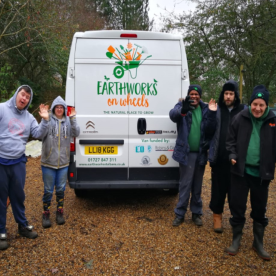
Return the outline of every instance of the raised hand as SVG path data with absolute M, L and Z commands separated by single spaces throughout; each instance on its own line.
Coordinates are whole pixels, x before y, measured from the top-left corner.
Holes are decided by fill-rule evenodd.
M 69 116 L 71 117 L 76 115 L 76 112 L 74 107 L 72 107 L 68 113 Z
M 209 102 L 208 106 L 209 110 L 213 111 L 217 111 L 217 104 L 214 99 L 211 99 Z
M 190 96 L 189 95 L 184 99 L 186 100 L 182 100 L 182 103 L 181 114 L 187 114 L 188 111 L 193 110 L 196 108 L 193 106 L 191 106 L 191 104 L 193 101 L 194 100 L 190 100 Z
M 236 160 L 232 159 L 231 160 L 231 164 L 234 165 L 236 164 Z
M 49 120 L 49 114 L 48 109 L 49 111 L 49 105 L 40 104 L 39 109 L 39 111 L 40 109 L 39 114 L 41 117 L 42 118 L 46 120 Z

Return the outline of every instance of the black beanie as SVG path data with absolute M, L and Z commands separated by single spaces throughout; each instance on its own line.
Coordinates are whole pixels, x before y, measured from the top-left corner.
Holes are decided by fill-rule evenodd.
M 269 93 L 265 86 L 263 85 L 258 85 L 254 87 L 253 92 L 250 99 L 250 106 L 251 104 L 254 100 L 259 98 L 264 100 L 266 103 L 266 105 L 268 105 L 269 99 Z
M 201 89 L 200 85 L 193 84 L 189 86 L 188 91 L 188 96 L 189 94 L 189 93 L 193 90 L 197 91 L 199 94 L 201 98 L 202 93 L 202 89 Z

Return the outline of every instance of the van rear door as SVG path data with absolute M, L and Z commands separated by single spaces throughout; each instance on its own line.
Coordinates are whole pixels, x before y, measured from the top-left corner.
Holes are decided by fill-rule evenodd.
M 78 180 L 82 181 L 101 180 L 127 180 L 128 174 L 128 105 L 117 104 L 118 98 L 117 94 L 123 93 L 124 88 L 120 84 L 115 81 L 112 75 L 114 64 L 113 58 L 107 58 L 107 49 L 110 45 L 110 40 L 106 39 L 92 38 L 78 38 L 76 43 L 75 64 L 75 106 L 81 131 L 79 136 L 76 141 L 76 166 L 78 169 Z M 112 39 L 112 43 L 118 45 L 127 43 L 127 38 L 123 41 L 116 39 Z M 85 170 L 92 167 L 93 171 Z
M 139 59 L 140 62 L 138 68 L 131 69 L 129 83 L 133 88 L 133 92 L 130 97 L 133 101 L 129 106 L 129 173 L 129 180 L 178 180 L 179 176 L 178 171 L 178 163 L 172 159 L 172 153 L 174 148 L 176 136 L 176 124 L 171 121 L 169 117 L 169 111 L 176 103 L 181 96 L 182 80 L 181 76 L 182 66 L 182 58 L 180 40 L 167 40 L 155 38 L 151 40 L 129 40 L 129 44 L 133 45 L 140 54 Z M 138 129 L 144 127 L 143 131 Z

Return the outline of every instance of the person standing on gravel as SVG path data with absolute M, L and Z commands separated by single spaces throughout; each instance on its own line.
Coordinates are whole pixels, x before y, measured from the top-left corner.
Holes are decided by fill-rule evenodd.
M 268 219 L 265 214 L 266 214 L 269 184 L 274 178 L 276 155 L 276 118 L 274 113 L 268 108 L 269 97 L 269 93 L 264 85 L 257 85 L 253 90 L 250 101 L 250 107 L 242 111 L 232 119 L 226 142 L 226 149 L 230 152 L 229 159 L 232 165 L 231 170 L 230 212 L 232 216 L 230 219 L 233 234 L 232 245 L 225 250 L 229 255 L 237 255 L 242 235 L 242 231 L 245 223 L 245 214 L 246 210 L 248 194 L 250 190 L 251 211 L 250 215 L 253 220 L 253 236 L 254 234 L 253 248 L 261 259 L 270 260 L 270 255 L 263 249 L 263 240 L 265 227 L 268 225 Z
M 70 143 L 71 137 L 77 137 L 81 131 L 77 124 L 75 108 L 71 108 L 67 117 L 67 106 L 64 100 L 59 96 L 52 102 L 50 117 L 50 121 L 47 134 L 43 137 L 42 146 L 41 165 L 44 185 L 43 206 L 42 225 L 45 229 L 51 227 L 50 214 L 50 207 L 54 189 L 56 190 L 56 200 L 57 204 L 56 219 L 57 224 L 61 225 L 65 223 L 63 205 L 64 207 L 64 194 L 66 185 L 68 168 L 70 159 Z
M 212 169 L 211 174 L 212 175 L 211 198 L 209 207 L 213 212 L 214 231 L 218 233 L 223 233 L 222 222 L 222 213 L 223 213 L 226 195 L 228 196 L 228 202 L 230 202 L 229 194 L 230 190 L 231 174 L 230 175 L 231 164 L 229 161 L 229 152 L 225 149 L 227 131 L 232 118 L 241 111 L 246 108 L 246 105 L 240 104 L 240 100 L 238 92 L 238 86 L 236 82 L 232 80 L 228 80 L 223 86 L 219 97 L 217 113 L 217 118 L 216 131 L 210 143 L 209 156 L 209 162 Z
M 184 220 L 191 193 L 190 208 L 192 212 L 192 221 L 198 226 L 202 226 L 202 222 L 201 218 L 202 212 L 202 203 L 201 194 L 203 177 L 207 160 L 207 151 L 203 149 L 205 137 L 208 133 L 214 133 L 216 122 L 216 113 L 217 105 L 213 99 L 210 100 L 209 105 L 201 101 L 202 90 L 199 85 L 189 85 L 188 94 L 184 101 L 182 98 L 169 113 L 171 120 L 177 124 L 177 128 L 178 134 L 172 158 L 179 163 L 180 169 L 179 192 L 179 200 L 175 209 L 175 218 L 172 224 L 174 226 L 178 226 L 185 221 Z
M 15 220 L 18 225 L 18 233 L 22 236 L 27 238 L 34 239 L 38 236 L 37 232 L 33 231 L 33 226 L 29 225 L 25 215 L 25 208 L 24 204 L 25 196 L 24 190 L 26 173 L 26 165 L 27 159 L 25 155 L 25 147 L 30 135 L 37 139 L 42 137 L 47 130 L 49 116 L 46 105 L 41 104 L 39 113 L 42 118 L 41 124 L 38 124 L 34 116 L 27 111 L 32 101 L 33 96 L 33 92 L 30 86 L 26 85 L 22 85 L 17 90 L 11 99 L 6 102 L 0 104 L 0 192 L 0 250 L 6 250 L 9 246 L 7 240 L 6 225 L 7 203 L 7 198 L 9 197 L 13 213 Z

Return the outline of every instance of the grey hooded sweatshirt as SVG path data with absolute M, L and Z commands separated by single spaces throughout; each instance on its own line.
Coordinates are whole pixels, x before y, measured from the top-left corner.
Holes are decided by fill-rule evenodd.
M 50 167 L 56 169 L 63 168 L 69 166 L 70 154 L 70 143 L 71 137 L 76 137 L 80 134 L 80 129 L 76 121 L 76 116 L 70 117 L 66 116 L 67 112 L 67 106 L 64 100 L 59 96 L 53 101 L 51 108 L 50 118 L 50 122 L 48 127 L 48 131 L 42 141 L 42 148 L 41 165 L 46 167 Z M 57 105 L 62 105 L 65 111 L 62 119 L 59 120 L 54 113 L 54 107 Z
M 47 131 L 48 121 L 42 119 L 39 125 L 34 117 L 34 116 L 27 111 L 32 101 L 33 96 L 33 92 L 31 88 L 27 85 L 22 85 L 29 87 L 31 91 L 31 95 L 30 100 L 26 107 L 22 110 L 19 110 L 16 106 L 16 98 L 19 91 L 21 90 L 22 86 L 19 87 L 11 99 L 3 103 L 0 103 L 0 157 L 6 159 L 17 159 L 21 157 L 25 152 L 25 147 L 27 142 L 30 135 L 37 139 L 42 138 Z

